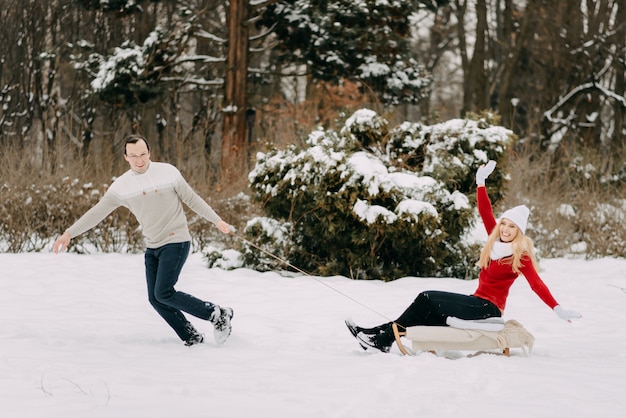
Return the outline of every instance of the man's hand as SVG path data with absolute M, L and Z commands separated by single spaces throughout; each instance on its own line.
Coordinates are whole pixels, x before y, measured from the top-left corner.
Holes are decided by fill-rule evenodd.
M 55 254 L 66 249 L 70 242 L 71 238 L 70 234 L 66 232 L 58 238 L 54 243 L 53 246 L 53 250 Z
M 222 232 L 226 234 L 229 234 L 231 231 L 231 226 L 227 223 L 222 220 L 221 220 L 216 223 L 217 228 Z

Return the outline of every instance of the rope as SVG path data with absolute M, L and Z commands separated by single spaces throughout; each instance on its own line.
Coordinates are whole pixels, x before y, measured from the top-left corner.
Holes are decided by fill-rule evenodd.
M 299 272 L 332 290 L 337 293 L 359 305 L 384 318 L 389 321 L 393 321 L 386 316 L 361 302 L 320 280 L 313 275 L 287 261 L 282 259 L 274 254 L 260 247 L 246 239 L 240 235 L 236 233 L 231 230 L 231 234 L 243 242 L 252 247 L 269 256 Z

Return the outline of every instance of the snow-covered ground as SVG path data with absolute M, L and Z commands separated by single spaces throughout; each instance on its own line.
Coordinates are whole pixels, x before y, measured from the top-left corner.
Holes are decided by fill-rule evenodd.
M 349 280 L 345 278 L 283 277 L 275 273 L 260 273 L 244 269 L 229 271 L 207 269 L 198 253 L 190 256 L 177 289 L 234 308 L 233 334 L 223 347 L 214 345 L 211 325 L 193 317 L 192 322 L 208 336 L 206 344 L 187 348 L 149 305 L 145 291 L 142 255 L 110 254 L 89 255 L 30 253 L 26 254 L 0 254 L 0 404 L 3 417 L 368 417 L 623 417 L 626 410 L 626 290 L 626 259 L 543 259 L 541 275 L 564 308 L 581 311 L 584 319 L 570 324 L 559 319 L 532 292 L 522 277 L 513 286 L 504 318 L 519 320 L 536 338 L 534 351 L 528 357 L 514 348 L 511 358 L 488 354 L 470 358 L 459 352 L 402 357 L 395 346 L 390 354 L 363 352 L 342 322 L 349 317 L 362 326 L 376 325 L 387 320 L 361 305 L 394 319 L 421 290 L 432 289 L 471 293 L 477 282 L 448 279 L 406 278 L 389 283 Z

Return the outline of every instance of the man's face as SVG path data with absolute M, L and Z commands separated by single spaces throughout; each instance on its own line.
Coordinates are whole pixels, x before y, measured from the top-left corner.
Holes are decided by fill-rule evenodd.
M 129 163 L 131 169 L 136 172 L 141 174 L 145 172 L 148 168 L 150 163 L 150 155 L 149 151 L 145 142 L 140 140 L 134 144 L 130 143 L 126 145 L 126 153 L 124 156 L 125 160 Z

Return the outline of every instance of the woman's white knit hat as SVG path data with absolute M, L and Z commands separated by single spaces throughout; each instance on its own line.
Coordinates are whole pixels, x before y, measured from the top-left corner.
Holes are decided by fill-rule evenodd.
M 500 216 L 500 220 L 504 218 L 508 219 L 516 224 L 517 227 L 525 234 L 526 229 L 530 212 L 529 208 L 525 205 L 521 205 L 507 210 Z

